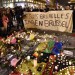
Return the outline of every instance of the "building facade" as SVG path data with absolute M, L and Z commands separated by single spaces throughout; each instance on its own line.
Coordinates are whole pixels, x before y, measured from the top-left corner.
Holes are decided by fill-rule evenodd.
M 22 6 L 23 8 L 26 7 L 36 7 L 40 6 L 42 9 L 44 7 L 46 3 L 45 0 L 40 0 L 42 1 L 38 0 L 0 0 L 0 7 L 7 7 L 5 8 L 9 7 L 14 8 L 12 7 L 18 6 Z

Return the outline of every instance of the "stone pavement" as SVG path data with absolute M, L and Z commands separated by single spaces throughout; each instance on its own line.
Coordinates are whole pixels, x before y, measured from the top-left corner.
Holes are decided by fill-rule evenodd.
M 64 35 L 60 35 L 59 37 L 58 35 L 59 40 L 63 42 L 64 43 L 63 47 L 70 48 L 75 48 L 75 37 L 71 36 Z

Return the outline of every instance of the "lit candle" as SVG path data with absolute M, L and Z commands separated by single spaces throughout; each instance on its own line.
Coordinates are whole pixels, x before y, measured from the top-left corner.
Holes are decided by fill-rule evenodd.
M 34 64 L 34 67 L 38 66 L 37 65 L 37 58 L 33 60 Z

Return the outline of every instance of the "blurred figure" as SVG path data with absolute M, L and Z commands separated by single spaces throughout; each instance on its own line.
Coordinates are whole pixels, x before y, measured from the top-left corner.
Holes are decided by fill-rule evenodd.
M 39 10 L 39 8 L 35 7 L 34 8 L 32 11 L 34 12 L 38 12 Z
M 50 6 L 46 5 L 44 11 L 47 12 L 49 11 L 49 7 Z
M 65 6 L 65 10 L 70 10 L 70 6 Z
M 31 10 L 28 6 L 25 11 L 27 12 L 31 12 Z
M 1 20 L 0 31 L 0 36 L 4 37 L 8 35 L 8 24 L 9 20 L 7 16 L 3 10 L 3 14 L 2 12 L 0 20 Z
M 3 29 L 7 30 L 8 23 L 9 21 L 8 17 L 7 17 L 4 13 L 2 17 Z
M 2 26 L 2 12 L 0 8 L 0 29 Z
M 15 11 L 16 10 L 12 9 L 12 16 L 13 20 L 16 20 Z
M 22 28 L 23 28 L 24 24 L 23 26 L 23 21 L 22 17 L 23 15 L 23 11 L 21 7 L 17 6 L 15 8 L 15 14 L 18 25 L 17 24 L 17 29 Z
M 9 24 L 8 22 L 9 26 L 9 29 L 12 29 L 13 25 L 13 21 L 12 23 L 13 19 L 13 14 L 11 9 L 9 8 L 7 8 L 6 14 L 9 20 Z

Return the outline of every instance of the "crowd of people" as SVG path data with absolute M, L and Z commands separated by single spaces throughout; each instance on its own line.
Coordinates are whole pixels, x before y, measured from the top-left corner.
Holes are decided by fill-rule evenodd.
M 23 11 L 21 7 L 16 7 L 12 9 L 10 8 L 1 8 L 0 11 L 0 35 L 2 36 L 6 36 L 8 32 L 9 33 L 10 32 L 13 27 L 14 29 L 14 26 L 13 21 L 17 21 L 17 29 L 19 29 L 19 27 L 23 28 L 23 21 L 22 17 L 23 15 Z
M 24 27 L 23 20 L 24 11 L 29 12 L 36 12 L 34 11 L 38 12 L 38 11 L 42 12 L 47 11 L 45 12 L 49 11 L 49 9 L 47 6 L 46 9 L 42 9 L 36 8 L 32 9 L 28 7 L 24 8 L 21 7 L 21 6 L 17 6 L 13 8 L 7 7 L 9 8 L 3 8 L 5 7 L 1 8 L 0 9 L 0 36 L 5 36 L 9 33 L 10 35 L 10 30 L 11 32 L 14 28 L 14 27 L 16 23 L 16 29 L 20 29 Z
M 24 12 L 47 12 L 53 10 L 70 10 L 70 8 L 71 7 L 67 6 L 64 8 L 60 6 L 59 6 L 56 8 L 49 8 L 49 6 L 47 6 L 43 9 L 34 7 L 36 8 L 32 9 L 34 8 L 28 8 L 30 7 L 22 8 L 21 6 L 17 6 L 13 8 L 7 7 L 9 8 L 3 8 L 5 7 L 1 8 L 0 9 L 0 36 L 5 36 L 9 33 L 10 35 L 10 31 L 11 31 L 15 28 L 14 25 L 15 27 L 14 22 L 17 24 L 16 29 L 19 29 L 24 28 L 23 20 Z M 73 15 L 75 13 L 74 11 Z M 74 26 L 74 28 L 75 28 L 75 27 Z

